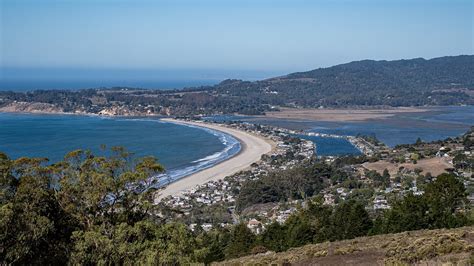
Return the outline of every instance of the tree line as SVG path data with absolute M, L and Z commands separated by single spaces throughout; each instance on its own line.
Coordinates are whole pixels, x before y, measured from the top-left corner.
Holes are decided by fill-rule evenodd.
M 153 182 L 148 177 L 164 170 L 155 158 L 150 157 L 135 159 L 124 148 L 113 148 L 109 156 L 96 156 L 88 152 L 79 150 L 69 153 L 61 162 L 50 164 L 44 158 L 20 158 L 12 161 L 6 154 L 0 153 L 0 260 L 2 264 L 130 264 L 139 262 L 149 264 L 188 264 L 194 262 L 207 263 L 270 250 L 280 251 L 310 243 L 339 240 L 374 234 L 392 233 L 420 229 L 449 228 L 472 224 L 472 219 L 463 184 L 453 175 L 443 174 L 427 185 L 424 196 L 417 196 L 409 194 L 395 203 L 392 209 L 373 216 L 369 214 L 362 203 L 352 200 L 342 202 L 335 207 L 323 205 L 321 198 L 315 197 L 307 200 L 307 205 L 292 216 L 283 224 L 274 223 L 267 226 L 266 230 L 258 236 L 253 234 L 244 223 L 227 228 L 217 228 L 208 232 L 198 229 L 193 232 L 183 224 L 170 221 L 160 215 L 160 211 L 153 203 Z M 324 169 L 314 168 L 308 170 L 309 176 Z M 296 186 L 292 193 L 297 194 L 305 190 Z

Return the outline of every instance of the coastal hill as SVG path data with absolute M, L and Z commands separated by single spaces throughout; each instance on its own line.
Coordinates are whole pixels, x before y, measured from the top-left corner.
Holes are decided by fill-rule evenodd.
M 227 114 L 237 113 L 250 115 L 263 114 L 269 111 L 276 111 L 283 107 L 312 108 L 354 108 L 417 106 L 470 105 L 474 104 L 474 55 L 460 55 L 427 60 L 420 58 L 407 60 L 385 61 L 364 60 L 277 77 L 259 81 L 226 80 L 216 85 L 187 88 L 179 90 L 147 90 L 136 88 L 127 88 L 91 89 L 75 91 L 67 90 L 40 90 L 29 92 L 0 92 L 0 111 L 17 112 L 58 112 L 91 113 L 107 115 L 172 115 Z
M 322 68 L 306 72 L 293 73 L 283 77 L 271 79 L 266 82 L 274 83 L 275 90 L 289 97 L 298 95 L 303 97 L 293 99 L 299 105 L 305 106 L 324 105 L 334 106 L 357 105 L 388 105 L 392 106 L 453 104 L 462 103 L 474 95 L 472 90 L 474 86 L 474 56 L 457 56 L 455 57 L 444 57 L 427 60 L 420 58 L 408 60 L 384 61 L 363 60 L 335 66 L 328 68 Z M 286 92 L 279 85 L 287 86 L 292 83 L 297 83 Z
M 357 238 L 349 240 L 311 244 L 277 253 L 271 251 L 212 264 L 216 265 L 339 265 L 439 265 L 443 264 L 452 265 L 472 265 L 474 261 L 473 249 L 474 239 L 474 227 L 463 227 L 454 229 L 424 230 Z
M 474 102 L 474 56 L 465 56 L 443 57 L 427 60 L 420 58 L 408 60 L 384 61 L 365 60 L 352 62 L 327 68 L 321 68 L 305 72 L 300 72 L 256 82 L 232 81 L 227 81 L 215 86 L 220 94 L 225 92 L 234 97 L 241 97 L 247 93 L 252 93 L 262 101 L 278 106 L 318 107 L 322 106 L 335 107 L 360 106 L 411 106 L 469 104 Z

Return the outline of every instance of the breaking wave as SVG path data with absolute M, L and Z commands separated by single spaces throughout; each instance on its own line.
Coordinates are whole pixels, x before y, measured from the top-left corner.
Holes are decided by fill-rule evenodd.
M 231 135 L 215 130 L 207 128 L 192 125 L 188 125 L 180 124 L 186 126 L 196 128 L 207 131 L 209 133 L 217 136 L 219 140 L 225 147 L 223 150 L 197 160 L 191 162 L 189 166 L 182 168 L 175 169 L 171 169 L 162 174 L 154 177 L 159 180 L 156 187 L 167 185 L 180 179 L 205 169 L 209 168 L 238 154 L 241 149 L 241 145 L 239 141 Z

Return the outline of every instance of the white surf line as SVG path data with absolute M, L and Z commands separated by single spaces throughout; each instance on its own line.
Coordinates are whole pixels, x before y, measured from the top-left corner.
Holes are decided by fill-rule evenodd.
M 162 119 L 162 121 L 201 127 L 219 131 L 230 135 L 239 140 L 241 144 L 241 151 L 236 155 L 211 167 L 207 168 L 171 183 L 163 189 L 159 191 L 156 201 L 160 201 L 164 197 L 178 195 L 198 185 L 206 183 L 210 181 L 216 181 L 228 176 L 249 168 L 251 164 L 260 160 L 262 155 L 272 151 L 272 141 L 260 136 L 257 136 L 241 130 L 226 127 L 221 125 L 199 122 L 184 121 L 172 119 Z

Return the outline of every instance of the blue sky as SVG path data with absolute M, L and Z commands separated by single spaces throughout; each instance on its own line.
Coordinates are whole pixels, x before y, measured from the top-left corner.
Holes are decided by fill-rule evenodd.
M 48 73 L 48 69 L 82 70 L 129 70 L 135 73 L 145 70 L 158 70 L 168 72 L 196 73 L 201 76 L 207 73 L 218 73 L 223 76 L 233 74 L 247 76 L 257 75 L 268 76 L 275 74 L 307 70 L 362 59 L 395 59 L 421 57 L 429 58 L 447 55 L 473 54 L 473 1 L 449 0 L 444 1 L 436 0 L 371 0 L 329 0 L 325 1 L 279 0 L 171 0 L 167 1 L 123 0 L 1 0 L 0 46 L 0 62 L 4 76 L 13 75 L 17 72 L 33 73 Z

